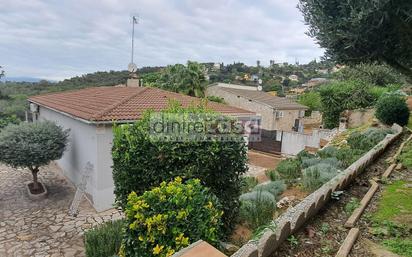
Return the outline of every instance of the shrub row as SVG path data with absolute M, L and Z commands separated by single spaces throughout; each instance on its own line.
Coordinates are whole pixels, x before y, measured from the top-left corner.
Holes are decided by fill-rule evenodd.
M 393 133 L 391 129 L 386 129 L 370 128 L 363 132 L 355 132 L 351 133 L 347 140 L 347 142 L 351 149 L 355 149 L 360 150 L 364 152 L 366 152 L 373 148 L 375 145 L 385 138 L 386 134 Z
M 226 233 L 230 233 L 239 210 L 239 197 L 241 193 L 242 181 L 242 176 L 247 170 L 247 154 L 244 140 L 234 141 L 222 141 L 213 139 L 209 141 L 195 141 L 197 140 L 178 142 L 162 141 L 151 138 L 150 127 L 151 112 L 146 112 L 141 120 L 132 125 L 124 125 L 115 127 L 112 153 L 113 161 L 113 172 L 116 200 L 122 208 L 126 208 L 127 196 L 133 191 L 139 195 L 164 181 L 169 181 L 178 176 L 184 179 L 199 178 L 202 184 L 208 187 L 219 199 L 224 211 L 223 219 Z M 190 113 L 214 115 L 203 106 L 199 106 L 186 109 L 175 104 L 161 114 L 177 114 L 187 118 L 186 122 L 190 122 Z M 232 121 L 227 117 L 227 121 Z M 240 135 L 230 135 L 235 137 Z

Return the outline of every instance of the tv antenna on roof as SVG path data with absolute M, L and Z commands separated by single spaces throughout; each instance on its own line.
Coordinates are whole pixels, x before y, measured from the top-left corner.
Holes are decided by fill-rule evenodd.
M 129 72 L 135 72 L 137 71 L 137 67 L 135 63 L 134 65 L 134 36 L 135 24 L 138 24 L 139 22 L 139 16 L 137 15 L 133 15 L 132 18 L 132 41 L 131 58 L 131 62 L 128 66 L 128 67 Z

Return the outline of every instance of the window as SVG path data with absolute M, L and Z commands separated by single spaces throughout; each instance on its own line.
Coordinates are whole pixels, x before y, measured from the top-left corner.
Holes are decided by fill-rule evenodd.
M 283 118 L 284 116 L 284 115 L 283 111 L 278 111 L 277 110 L 276 115 L 277 120 L 279 118 Z

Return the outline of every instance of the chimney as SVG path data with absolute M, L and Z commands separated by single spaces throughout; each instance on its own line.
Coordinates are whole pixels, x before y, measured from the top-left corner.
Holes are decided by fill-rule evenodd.
M 142 86 L 141 82 L 137 74 L 138 73 L 131 73 L 129 78 L 128 78 L 126 83 L 126 87 L 138 87 Z

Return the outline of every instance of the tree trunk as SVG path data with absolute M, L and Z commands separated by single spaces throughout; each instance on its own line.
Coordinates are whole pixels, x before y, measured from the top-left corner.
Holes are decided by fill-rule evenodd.
M 34 167 L 30 168 L 30 169 L 32 173 L 33 179 L 33 190 L 38 190 L 39 188 L 38 178 L 37 174 L 39 170 L 39 168 L 37 167 Z

